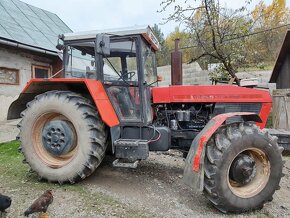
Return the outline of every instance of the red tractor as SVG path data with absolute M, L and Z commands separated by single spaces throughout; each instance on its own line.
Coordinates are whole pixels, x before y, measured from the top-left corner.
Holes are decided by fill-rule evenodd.
M 106 152 L 111 152 L 116 158 L 112 165 L 123 167 L 136 167 L 139 160 L 145 160 L 149 155 L 149 151 L 166 151 L 170 149 L 180 149 L 186 156 L 184 175 L 184 181 L 191 187 L 204 192 L 208 199 L 222 212 L 240 212 L 262 208 L 265 202 L 272 200 L 272 196 L 279 185 L 282 174 L 282 148 L 278 146 L 276 138 L 263 131 L 272 105 L 269 92 L 234 86 L 180 86 L 158 87 L 155 53 L 159 48 L 159 44 L 150 27 L 145 28 L 127 29 L 114 31 L 74 33 L 61 35 L 57 48 L 63 51 L 63 69 L 61 78 L 32 79 L 9 109 L 8 119 L 23 118 L 19 124 L 21 145 L 20 149 L 29 165 L 41 178 L 52 182 L 65 183 L 74 183 L 87 177 L 95 171 L 102 161 Z

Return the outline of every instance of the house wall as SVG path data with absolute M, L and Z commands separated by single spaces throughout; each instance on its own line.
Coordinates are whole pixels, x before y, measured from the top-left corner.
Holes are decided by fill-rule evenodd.
M 286 89 L 290 88 L 290 54 L 288 54 L 285 58 L 283 62 L 283 64 L 278 75 L 278 77 L 276 83 L 276 88 L 279 89 Z
M 18 98 L 19 95 L 25 86 L 32 76 L 32 65 L 47 66 L 49 67 L 52 66 L 53 58 L 43 57 L 40 55 L 32 54 L 28 52 L 23 51 L 19 51 L 18 49 L 2 47 L 0 45 L 0 67 L 16 69 L 20 70 L 19 71 L 19 85 L 4 84 L 0 84 L 0 121 L 6 120 L 8 109 L 10 105 L 14 100 Z

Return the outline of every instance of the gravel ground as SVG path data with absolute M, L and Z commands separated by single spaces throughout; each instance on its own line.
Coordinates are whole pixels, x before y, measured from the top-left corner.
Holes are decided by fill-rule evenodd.
M 210 205 L 206 198 L 200 193 L 191 190 L 183 184 L 182 178 L 184 163 L 181 153 L 174 151 L 163 153 L 152 153 L 149 159 L 140 163 L 137 169 L 132 169 L 116 168 L 112 167 L 112 157 L 106 157 L 103 163 L 92 176 L 75 186 L 59 186 L 54 184 L 40 183 L 40 187 L 34 176 L 27 173 L 20 183 L 13 186 L 9 182 L 5 180 L 5 174 L 0 176 L 1 181 L 0 190 L 13 197 L 13 204 L 8 212 L 7 217 L 21 217 L 22 211 L 44 190 L 49 187 L 54 189 L 54 201 L 49 209 L 50 217 L 223 217 L 227 216 L 232 217 L 290 217 L 290 157 L 285 157 L 286 162 L 284 170 L 286 175 L 282 180 L 281 185 L 281 189 L 277 191 L 272 202 L 266 204 L 263 210 L 250 213 L 235 215 L 234 214 L 226 215 L 222 214 Z
M 225 216 L 244 217 L 290 217 L 290 157 L 283 157 L 286 161 L 284 171 L 285 175 L 281 182 L 281 189 L 276 192 L 272 202 L 265 204 L 264 209 L 254 212 L 236 215 L 233 214 L 227 215 L 222 214 L 214 208 L 203 195 L 203 193 L 195 192 L 182 183 L 182 177 L 184 165 L 184 160 L 181 153 L 175 151 L 171 151 L 163 154 L 159 153 L 151 153 L 150 157 L 147 161 L 141 162 L 137 169 L 119 169 L 111 167 L 111 160 L 107 158 L 102 166 L 94 175 L 87 179 L 84 183 L 92 192 L 102 192 L 111 196 L 126 204 L 128 204 L 136 208 L 144 209 L 150 212 L 153 217 L 221 217 Z
M 54 193 L 54 202 L 49 208 L 50 217 L 142 217 L 253 217 L 290 217 L 290 157 L 284 156 L 285 164 L 284 171 L 285 175 L 281 182 L 281 189 L 275 192 L 273 201 L 266 204 L 263 210 L 238 215 L 232 214 L 225 215 L 216 210 L 201 193 L 195 192 L 182 183 L 182 178 L 184 163 L 181 152 L 173 151 L 163 153 L 159 152 L 155 153 L 150 153 L 150 158 L 140 163 L 137 169 L 113 168 L 112 165 L 113 157 L 106 157 L 101 165 L 93 175 L 76 185 L 69 185 L 61 186 L 53 184 L 38 182 L 35 175 L 27 172 L 27 169 L 20 164 L 22 157 L 19 155 L 19 164 L 23 169 L 23 174 L 15 172 L 15 180 L 11 179 L 11 175 L 7 176 L 10 172 L 0 171 L 0 192 L 7 194 L 13 198 L 13 203 L 11 207 L 8 211 L 7 217 L 22 217 L 22 213 L 31 203 L 36 198 L 46 189 L 53 189 Z

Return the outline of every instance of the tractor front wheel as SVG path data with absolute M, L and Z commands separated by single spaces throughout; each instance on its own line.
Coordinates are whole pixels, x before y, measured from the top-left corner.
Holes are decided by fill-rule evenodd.
M 205 160 L 205 168 L 204 191 L 207 197 L 214 205 L 218 209 L 223 212 L 243 212 L 262 208 L 265 202 L 272 200 L 272 196 L 279 187 L 279 183 L 282 176 L 282 168 L 283 166 L 281 153 L 283 149 L 278 146 L 276 139 L 270 136 L 267 132 L 263 132 L 254 124 L 246 122 L 247 123 L 231 124 L 225 127 L 221 127 L 213 136 L 209 141 L 206 149 Z
M 49 181 L 62 183 L 67 182 L 74 183 L 90 175 L 98 166 L 101 162 L 104 156 L 106 148 L 106 138 L 105 125 L 101 120 L 94 106 L 90 104 L 89 100 L 75 93 L 66 91 L 51 91 L 43 94 L 39 95 L 32 101 L 27 104 L 27 109 L 22 114 L 22 120 L 19 125 L 20 131 L 21 150 L 24 155 L 26 161 L 30 166 L 40 177 Z

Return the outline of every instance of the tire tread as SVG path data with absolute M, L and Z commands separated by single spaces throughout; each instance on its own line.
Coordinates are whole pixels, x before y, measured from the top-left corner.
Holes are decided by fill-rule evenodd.
M 224 213 L 230 212 L 234 212 L 238 213 L 241 212 L 245 212 L 245 210 L 238 207 L 233 206 L 233 204 L 227 204 L 225 200 L 227 194 L 221 195 L 219 190 L 218 183 L 215 179 L 216 175 L 221 173 L 220 165 L 223 160 L 223 156 L 228 150 L 228 145 L 222 143 L 221 139 L 223 138 L 229 141 L 236 140 L 237 137 L 241 137 L 242 135 L 261 134 L 262 131 L 254 124 L 247 122 L 242 123 L 236 123 L 221 127 L 212 137 L 216 140 L 210 140 L 206 148 L 205 156 L 204 183 L 204 192 L 209 201 L 212 202 L 215 207 Z M 273 200 L 272 193 L 265 199 L 259 204 L 253 207 L 249 208 L 249 210 L 253 210 L 260 209 L 267 202 Z M 266 132 L 265 138 L 266 136 L 275 143 L 278 142 Z M 280 155 L 283 149 L 284 148 L 279 147 L 277 143 L 276 149 Z M 279 188 L 279 184 L 275 187 L 273 192 Z
M 83 118 L 87 124 L 91 136 L 90 141 L 90 151 L 87 157 L 87 163 L 83 167 L 83 171 L 77 172 L 75 176 L 68 178 L 59 179 L 52 182 L 57 182 L 60 184 L 67 182 L 73 184 L 87 177 L 94 172 L 94 171 L 101 162 L 105 155 L 107 134 L 106 133 L 106 128 L 99 115 L 96 109 L 92 104 L 90 100 L 76 93 L 68 91 L 49 91 L 36 96 L 32 101 L 27 104 L 27 108 L 21 114 L 22 117 L 26 116 L 29 112 L 30 108 L 33 104 L 39 104 L 47 98 L 55 98 L 56 95 L 58 99 L 63 99 L 63 101 L 67 101 L 66 103 L 77 105 L 77 109 L 81 111 Z M 22 126 L 23 118 L 17 126 L 20 130 L 20 132 L 22 131 L 23 125 Z M 23 153 L 22 145 L 20 145 L 21 152 Z M 21 134 L 18 139 L 21 141 Z M 42 178 L 43 179 L 49 180 L 49 178 Z

